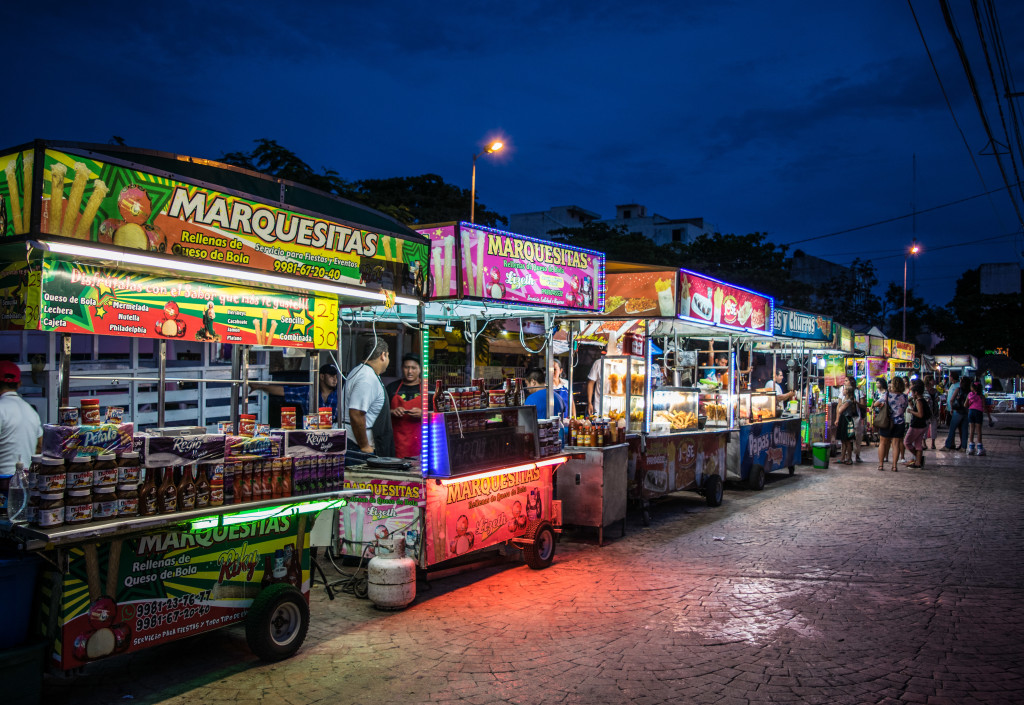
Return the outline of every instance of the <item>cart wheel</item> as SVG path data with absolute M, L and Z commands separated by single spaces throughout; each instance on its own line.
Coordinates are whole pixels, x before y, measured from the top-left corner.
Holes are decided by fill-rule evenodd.
M 717 507 L 721 505 L 723 498 L 724 489 L 722 480 L 720 476 L 716 475 L 710 475 L 705 481 L 703 489 L 707 505 L 711 507 Z
M 790 476 L 795 474 L 795 465 L 790 465 L 788 468 Z
M 751 469 L 751 473 L 748 479 L 748 485 L 750 489 L 758 491 L 763 490 L 765 485 L 765 471 L 763 466 L 757 465 Z
M 530 539 L 534 542 L 523 545 L 523 552 L 526 564 L 534 570 L 544 569 L 552 563 L 555 551 L 555 535 L 551 524 L 545 521 L 536 521 L 528 525 L 524 538 Z
M 289 584 L 273 584 L 260 592 L 251 606 L 246 619 L 246 636 L 249 647 L 256 656 L 262 660 L 271 662 L 278 661 L 291 657 L 301 646 L 305 638 L 309 624 L 309 608 L 301 592 Z

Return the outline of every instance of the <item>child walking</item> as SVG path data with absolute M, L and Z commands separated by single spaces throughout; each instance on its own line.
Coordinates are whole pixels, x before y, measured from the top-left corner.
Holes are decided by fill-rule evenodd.
M 981 382 L 974 382 L 968 395 L 967 402 L 969 430 L 969 446 L 968 455 L 975 455 L 982 456 L 986 455 L 982 440 L 982 432 L 985 408 L 985 399 Z M 975 433 L 977 433 L 977 445 L 975 445 Z

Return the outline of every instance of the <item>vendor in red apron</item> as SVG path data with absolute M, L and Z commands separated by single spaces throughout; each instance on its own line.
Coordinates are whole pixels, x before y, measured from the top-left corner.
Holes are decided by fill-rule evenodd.
M 403 356 L 400 379 L 386 386 L 390 406 L 396 457 L 402 458 L 419 457 L 421 452 L 422 390 L 422 366 L 419 356 L 410 353 Z
M 394 456 L 395 449 L 387 396 L 380 376 L 388 367 L 390 358 L 387 344 L 381 337 L 368 340 L 368 345 L 363 355 L 363 363 L 353 368 L 348 374 L 344 388 L 345 406 L 345 424 L 348 448 L 387 457 Z

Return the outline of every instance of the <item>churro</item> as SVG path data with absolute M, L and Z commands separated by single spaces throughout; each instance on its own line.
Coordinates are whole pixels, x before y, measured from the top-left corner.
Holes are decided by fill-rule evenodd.
M 270 329 L 266 339 L 265 344 L 271 345 L 273 344 L 273 340 L 279 321 L 275 320 L 271 322 Z
M 103 180 L 97 179 L 93 183 L 93 190 L 87 203 L 86 208 L 79 221 L 75 232 L 74 237 L 81 239 L 88 239 L 91 224 L 97 213 L 100 206 L 108 191 L 108 188 Z
M 67 168 L 63 163 L 56 162 L 50 168 L 51 193 L 49 203 L 48 232 L 55 234 L 60 232 L 63 201 L 63 194 Z
M 67 206 L 64 212 L 60 234 L 67 237 L 70 237 L 80 211 L 81 202 L 89 173 L 86 165 L 80 162 L 76 162 L 73 166 L 75 174 L 70 193 Z

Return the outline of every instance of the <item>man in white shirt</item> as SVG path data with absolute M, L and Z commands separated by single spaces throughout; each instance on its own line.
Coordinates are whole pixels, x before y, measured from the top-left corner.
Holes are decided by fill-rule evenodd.
M 13 475 L 16 464 L 20 459 L 27 471 L 32 455 L 37 452 L 38 441 L 43 433 L 38 414 L 34 408 L 22 399 L 17 390 L 21 382 L 21 371 L 15 363 L 8 361 L 0 361 L 0 475 Z
M 346 380 L 344 391 L 345 401 L 345 424 L 350 448 L 383 456 L 393 456 L 395 451 L 390 411 L 386 391 L 380 376 L 388 367 L 390 358 L 387 343 L 380 337 L 370 342 L 368 351 L 364 356 L 364 362 L 351 370 Z
M 768 386 L 775 391 L 777 408 L 778 412 L 782 413 L 785 403 L 795 397 L 795 391 L 785 392 L 783 386 L 784 372 L 779 368 L 775 373 L 774 378 Z
M 587 413 L 589 417 L 595 414 L 596 403 L 596 396 L 601 394 L 603 386 L 602 371 L 603 367 L 602 363 L 603 357 L 598 357 L 592 365 L 587 378 L 586 391 Z

